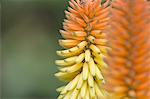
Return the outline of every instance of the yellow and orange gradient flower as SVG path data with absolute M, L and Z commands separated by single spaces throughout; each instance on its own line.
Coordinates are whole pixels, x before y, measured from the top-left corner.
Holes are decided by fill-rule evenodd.
M 60 66 L 58 67 L 60 71 L 54 75 L 56 76 L 61 80 L 68 82 L 66 86 L 63 86 L 57 89 L 58 92 L 60 92 L 58 99 L 105 99 L 105 97 L 107 93 L 106 91 L 102 89 L 102 86 L 105 82 L 101 69 L 102 69 L 107 66 L 103 60 L 106 54 L 107 45 L 106 34 L 104 31 L 108 25 L 109 16 L 109 0 L 107 0 L 103 5 L 101 0 L 70 0 L 68 10 L 65 11 L 66 17 L 66 18 L 63 23 L 63 30 L 59 30 L 61 34 L 64 39 L 59 40 L 59 44 L 65 49 L 57 52 L 58 55 L 66 59 L 58 60 L 56 60 L 56 64 Z
M 111 10 L 112 15 L 110 23 L 111 26 L 108 37 L 109 43 L 112 49 L 109 53 L 107 60 L 107 62 L 109 66 L 109 68 L 106 73 L 106 79 L 108 83 L 106 87 L 108 91 L 113 93 L 112 99 L 150 99 L 150 12 L 149 5 L 147 0 L 115 0 L 112 4 L 112 12 Z

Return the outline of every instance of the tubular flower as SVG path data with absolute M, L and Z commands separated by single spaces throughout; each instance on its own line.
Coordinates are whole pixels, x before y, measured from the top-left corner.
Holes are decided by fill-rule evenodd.
M 57 91 L 60 92 L 58 99 L 105 99 L 106 91 L 102 89 L 101 85 L 105 82 L 101 70 L 103 67 L 107 66 L 103 60 L 104 57 L 106 53 L 107 45 L 107 41 L 105 38 L 106 34 L 104 31 L 108 25 L 109 6 L 109 0 L 102 4 L 101 0 L 70 0 L 69 2 L 69 6 L 67 11 L 65 11 L 66 17 L 66 18 L 63 23 L 63 30 L 59 30 L 61 34 L 64 39 L 59 40 L 59 44 L 65 49 L 57 52 L 58 55 L 66 59 L 60 60 L 56 60 L 55 63 L 60 66 L 59 67 L 60 72 L 56 73 L 55 76 L 59 78 L 59 79 L 67 82 L 69 83 L 65 86 L 58 88 Z
M 107 63 L 110 67 L 106 70 L 106 75 L 105 73 L 107 83 L 105 87 L 108 91 L 109 92 L 111 92 L 114 98 L 112 99 L 150 99 L 150 13 L 148 1 L 144 0 L 115 0 L 112 4 L 111 16 L 110 25 L 111 25 L 110 30 L 108 36 L 109 45 L 110 45 L 112 49 L 109 53 L 107 59 L 106 58 Z

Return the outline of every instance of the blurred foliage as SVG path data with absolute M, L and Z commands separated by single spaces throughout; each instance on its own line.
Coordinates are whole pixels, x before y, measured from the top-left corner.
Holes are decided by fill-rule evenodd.
M 64 12 L 67 2 L 64 0 L 8 0 L 3 0 L 2 3 L 3 7 L 2 16 L 2 42 L 3 48 L 2 46 L 3 62 L 3 79 L 2 83 L 3 83 L 2 89 L 3 93 L 2 94 L 6 99 L 13 98 L 24 99 L 23 97 L 34 97 L 42 97 L 39 99 L 46 99 L 43 97 L 52 97 L 49 99 L 55 99 L 57 95 L 55 89 L 60 85 L 59 81 L 52 75 L 57 71 L 57 69 L 54 63 L 55 59 L 58 58 L 55 52 L 59 47 L 57 40 L 60 36 L 58 31 L 61 27 L 61 22 L 63 21 L 64 15 L 63 10 Z

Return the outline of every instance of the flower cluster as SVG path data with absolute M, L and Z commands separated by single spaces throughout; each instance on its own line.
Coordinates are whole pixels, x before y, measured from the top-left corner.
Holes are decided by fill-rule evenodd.
M 59 43 L 64 49 L 60 51 L 56 51 L 58 52 L 56 53 L 66 59 L 58 60 L 57 59 L 55 63 L 59 66 L 59 68 L 60 72 L 56 73 L 55 76 L 56 76 L 61 80 L 68 82 L 66 86 L 63 86 L 57 89 L 58 92 L 60 92 L 58 99 L 105 99 L 107 92 L 103 89 L 102 88 L 102 84 L 106 83 L 105 82 L 101 69 L 102 69 L 107 66 L 104 61 L 103 59 L 107 53 L 106 49 L 108 49 L 105 30 L 108 25 L 109 15 L 109 0 L 106 0 L 106 2 L 102 4 L 102 0 L 70 0 L 68 10 L 65 11 L 66 17 L 64 20 L 63 24 L 63 28 L 60 32 L 63 38 L 63 39 L 59 40 Z
M 108 82 L 108 84 L 106 84 L 106 88 L 108 91 L 113 93 L 113 99 L 149 99 L 150 97 L 150 10 L 150 6 L 146 0 L 116 0 L 112 3 L 111 18 L 110 25 L 111 27 L 109 32 L 108 39 L 110 45 L 112 49 L 109 53 L 107 60 L 107 62 L 109 66 L 109 68 L 106 73 L 106 79 Z

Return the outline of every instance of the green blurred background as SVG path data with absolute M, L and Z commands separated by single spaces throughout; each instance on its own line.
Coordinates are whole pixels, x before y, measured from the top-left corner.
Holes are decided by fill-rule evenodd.
M 55 59 L 59 58 L 54 51 L 60 49 L 57 41 L 60 36 L 58 30 L 62 27 L 61 24 L 64 18 L 64 11 L 67 5 L 67 0 L 4 0 L 1 1 L 2 9 L 1 21 L 2 37 L 2 82 L 1 80 L 2 86 L 1 85 L 2 93 L 2 99 L 56 99 L 57 93 L 55 89 L 63 84 L 63 83 L 59 81 L 55 78 L 53 74 L 57 71 L 57 67 L 54 63 Z

